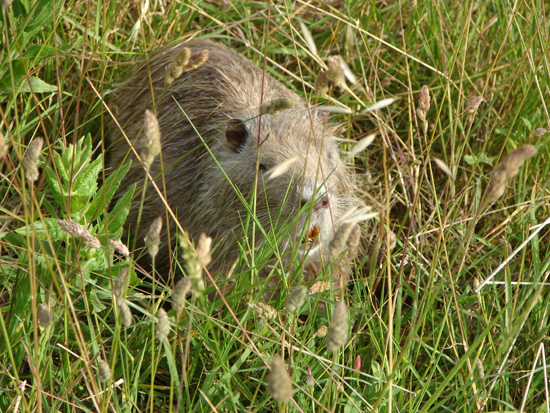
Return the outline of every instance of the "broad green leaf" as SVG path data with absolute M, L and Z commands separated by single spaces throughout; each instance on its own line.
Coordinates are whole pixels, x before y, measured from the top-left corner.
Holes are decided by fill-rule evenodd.
M 106 210 L 111 200 L 119 186 L 121 181 L 126 175 L 131 165 L 131 161 L 118 169 L 107 178 L 102 186 L 96 194 L 91 202 L 86 215 L 86 219 L 89 223 L 93 218 L 98 216 Z
M 97 192 L 97 182 L 99 174 L 103 166 L 103 160 L 101 154 L 97 159 L 81 168 L 74 171 L 78 174 L 74 177 L 72 190 L 80 197 L 89 199 Z
M 28 80 L 24 80 L 21 86 L 21 92 L 25 92 L 44 93 L 49 93 L 57 91 L 57 86 L 51 85 L 38 78 L 34 76 L 30 76 Z
M 68 198 L 68 194 L 64 192 L 62 188 L 59 184 L 58 178 L 53 169 L 49 165 L 45 169 L 47 181 L 53 196 L 56 203 L 64 209 L 66 200 Z
M 57 168 L 57 171 L 63 181 L 63 185 L 67 185 L 70 181 L 70 168 L 67 168 L 62 156 L 58 152 L 54 152 L 54 161 Z M 64 152 L 68 150 L 66 147 L 63 151 Z M 54 172 L 53 169 L 52 172 Z M 54 175 L 55 177 L 55 172 Z
M 121 230 L 129 212 L 132 198 L 135 190 L 136 185 L 134 184 L 118 201 L 113 208 L 109 213 L 107 217 L 107 227 L 110 234 L 117 233 Z
M 469 165 L 474 165 L 477 163 L 484 163 L 489 165 L 493 165 L 495 160 L 498 158 L 495 156 L 490 157 L 485 154 L 486 153 L 481 153 L 481 154 L 477 156 L 473 155 L 465 155 L 464 158 L 465 162 Z
M 15 230 L 16 233 L 20 235 L 25 235 L 29 232 L 40 239 L 44 240 L 48 238 L 57 241 L 64 240 L 66 236 L 66 232 L 62 230 L 58 224 L 59 218 L 46 218 L 42 221 L 38 221 L 34 223 Z

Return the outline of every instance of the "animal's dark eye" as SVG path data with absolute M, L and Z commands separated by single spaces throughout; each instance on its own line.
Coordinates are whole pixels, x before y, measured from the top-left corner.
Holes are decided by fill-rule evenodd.
M 259 171 L 264 172 L 266 172 L 268 168 L 267 167 L 264 163 L 260 162 L 258 167 Z

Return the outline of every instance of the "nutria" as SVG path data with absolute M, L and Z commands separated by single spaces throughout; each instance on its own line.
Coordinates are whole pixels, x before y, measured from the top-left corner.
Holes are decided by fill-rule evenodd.
M 352 206 L 362 204 L 353 195 L 350 173 L 339 156 L 336 138 L 339 127 L 328 122 L 326 111 L 308 107 L 300 97 L 267 74 L 250 61 L 227 47 L 209 40 L 198 39 L 174 44 L 155 53 L 125 82 L 117 87 L 110 102 L 117 124 L 111 128 L 109 150 L 111 168 L 117 168 L 128 153 L 132 153 L 132 167 L 118 191 L 123 194 L 134 182 L 139 185 L 126 226 L 130 234 L 137 237 L 137 245 L 142 247 L 145 234 L 152 221 L 159 216 L 165 217 L 165 204 L 149 184 L 139 227 L 135 230 L 141 198 L 139 189 L 145 176 L 143 164 L 134 156 L 121 132 L 121 128 L 131 142 L 135 142 L 143 127 L 144 112 L 149 109 L 156 113 L 161 133 L 163 172 L 159 156 L 152 164 L 150 171 L 161 191 L 165 186 L 165 198 L 184 229 L 196 240 L 203 232 L 213 238 L 212 262 L 208 267 L 211 274 L 218 274 L 229 269 L 242 253 L 249 250 L 250 245 L 244 243 L 243 228 L 247 223 L 247 210 L 242 200 L 250 204 L 256 190 L 255 216 L 265 232 L 272 233 L 309 205 L 309 214 L 302 214 L 298 221 L 296 237 L 306 234 L 310 241 L 292 243 L 290 237 L 282 244 L 299 246 L 301 251 L 308 250 L 306 261 L 318 262 L 335 232 L 341 215 Z M 181 55 L 186 47 L 192 56 L 209 56 L 199 67 L 167 80 L 167 67 Z M 167 275 L 171 269 L 167 235 L 156 259 L 156 269 Z M 283 99 L 293 107 L 276 114 L 264 113 L 265 105 Z M 269 170 L 294 157 L 292 167 L 278 177 L 270 179 Z M 175 222 L 169 222 L 170 245 L 174 248 L 177 235 Z M 257 228 L 256 247 L 263 241 L 262 232 Z M 307 221 L 308 231 L 302 231 Z

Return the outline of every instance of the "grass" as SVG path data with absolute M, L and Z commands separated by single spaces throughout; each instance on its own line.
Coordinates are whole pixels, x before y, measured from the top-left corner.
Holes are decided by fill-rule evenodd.
M 545 0 L 474 2 L 216 2 L 146 2 L 14 1 L 10 8 L 2 7 L 0 61 L 0 130 L 5 136 L 8 151 L 1 161 L 0 206 L 0 411 L 43 411 L 293 411 L 398 412 L 549 411 L 548 364 L 550 293 L 550 200 L 549 31 L 550 11 Z M 160 303 L 170 292 L 169 286 L 156 288 L 156 297 L 145 296 L 134 289 L 140 282 L 131 269 L 126 301 L 134 311 L 131 327 L 124 328 L 110 284 L 131 261 L 107 247 L 107 239 L 119 237 L 130 194 L 107 212 L 108 191 L 101 189 L 110 172 L 103 167 L 103 140 L 109 118 L 103 99 L 145 54 L 180 37 L 209 36 L 230 45 L 307 99 L 350 108 L 351 114 L 334 115 L 345 127 L 342 149 L 350 152 L 354 142 L 376 133 L 375 143 L 347 162 L 354 164 L 367 201 L 380 215 L 365 226 L 364 249 L 353 270 L 353 280 L 344 297 L 349 309 L 349 341 L 333 354 L 315 332 L 329 324 L 337 301 L 329 293 L 311 294 L 295 315 L 285 313 L 286 290 L 271 304 L 278 314 L 272 320 L 262 320 L 243 302 L 254 281 L 254 272 L 244 267 L 223 308 L 203 297 L 186 300 L 179 319 L 170 311 L 171 332 L 165 340 L 156 339 L 156 319 Z M 483 197 L 503 157 L 526 144 L 535 145 L 539 154 L 525 161 L 499 198 L 483 206 Z M 330 56 L 342 55 L 358 81 L 333 91 L 330 99 L 317 96 L 311 88 Z M 276 404 L 267 390 L 268 365 L 276 354 L 283 355 L 293 383 L 293 402 Z M 30 184 L 20 163 L 30 141 L 43 137 L 39 180 Z M 81 239 L 64 234 L 56 223 L 66 217 L 84 225 L 106 247 L 90 250 Z M 417 113 L 421 86 L 427 85 L 432 104 L 425 114 L 427 130 Z M 364 113 L 367 106 L 388 97 L 399 98 L 385 109 Z M 479 95 L 485 99 L 474 113 L 465 113 L 467 99 Z M 101 359 L 111 371 L 104 382 L 97 373 Z M 306 34 L 310 33 L 318 51 L 313 53 Z M 45 303 L 52 321 L 43 322 Z M 319 310 L 318 300 L 326 304 L 327 312 Z M 263 250 L 256 253 L 262 263 Z

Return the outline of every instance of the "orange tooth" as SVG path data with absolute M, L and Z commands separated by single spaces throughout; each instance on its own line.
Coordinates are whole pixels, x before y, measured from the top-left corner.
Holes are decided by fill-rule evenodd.
M 312 241 L 318 236 L 319 232 L 319 228 L 316 226 L 309 231 L 308 238 L 309 241 Z

